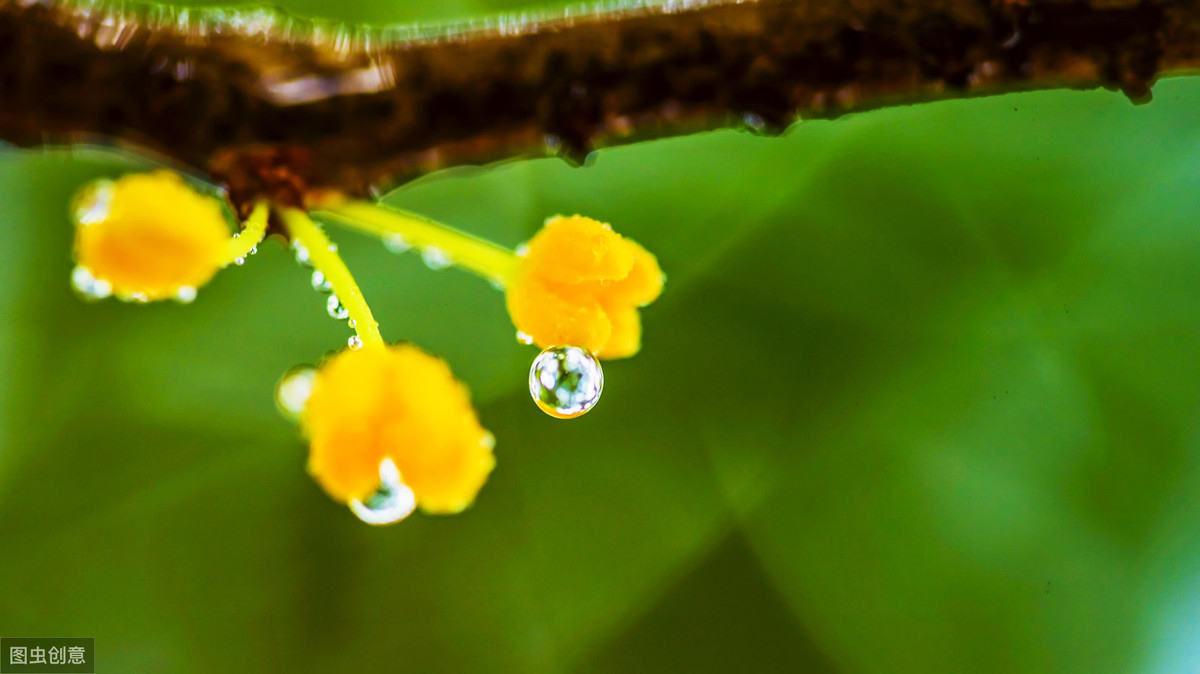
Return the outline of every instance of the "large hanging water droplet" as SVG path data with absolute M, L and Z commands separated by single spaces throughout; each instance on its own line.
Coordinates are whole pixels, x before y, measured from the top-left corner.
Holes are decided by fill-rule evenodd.
M 78 192 L 72 204 L 72 215 L 77 225 L 84 226 L 96 224 L 105 220 L 109 215 L 115 189 L 113 181 L 106 179 L 94 180 Z
M 94 301 L 108 298 L 112 293 L 112 287 L 109 282 L 101 279 L 96 279 L 88 269 L 82 266 L 76 266 L 72 272 L 71 277 L 71 283 L 74 290 L 84 299 Z
M 349 504 L 351 511 L 363 522 L 373 525 L 383 525 L 392 524 L 405 518 L 415 510 L 416 504 L 415 494 L 407 485 L 403 484 L 399 471 L 392 459 L 386 457 L 379 465 L 380 485 L 377 491 L 364 502 L 353 498 Z
M 426 266 L 431 269 L 438 270 L 444 269 L 452 265 L 452 260 L 447 253 L 438 248 L 430 246 L 422 249 L 421 254 L 422 260 Z
M 311 283 L 314 290 L 323 293 L 330 293 L 334 290 L 332 284 L 321 271 L 317 270 L 312 272 Z
M 275 399 L 280 412 L 287 418 L 294 420 L 300 416 L 311 394 L 316 375 L 316 369 L 307 365 L 301 365 L 292 368 L 285 373 L 276 385 Z
M 327 311 L 331 317 L 340 320 L 346 320 L 349 316 L 349 311 L 341 302 L 337 295 L 330 295 L 327 301 Z
M 554 346 L 542 351 L 532 364 L 529 377 L 530 394 L 538 407 L 551 416 L 563 419 L 577 417 L 587 412 L 599 401 L 603 388 L 603 372 L 599 361 L 590 353 L 582 348 L 570 346 Z
M 362 338 L 358 335 L 352 335 L 348 340 L 348 348 L 351 350 L 360 350 L 363 346 L 363 342 Z

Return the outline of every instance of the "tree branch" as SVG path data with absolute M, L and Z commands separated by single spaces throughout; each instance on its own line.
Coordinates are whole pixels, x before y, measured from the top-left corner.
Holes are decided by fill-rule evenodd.
M 737 123 L 776 132 L 800 117 L 832 117 L 845 112 L 898 103 L 1049 87 L 1118 88 L 1136 101 L 1148 100 L 1151 85 L 1161 73 L 1193 70 L 1200 66 L 1200 0 L 779 0 L 690 2 L 422 29 L 362 29 L 303 21 L 271 12 L 191 11 L 157 7 L 81 7 L 49 1 L 0 0 L 0 138 L 18 145 L 108 140 L 159 154 L 227 185 L 239 206 L 263 197 L 294 205 L 325 189 L 361 195 L 440 167 L 552 150 L 577 158 L 595 147 Z

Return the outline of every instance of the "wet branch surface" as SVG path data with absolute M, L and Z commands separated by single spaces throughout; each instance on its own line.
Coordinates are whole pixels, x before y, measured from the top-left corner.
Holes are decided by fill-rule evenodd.
M 268 13 L 223 14 L 221 20 L 184 19 L 180 9 L 80 8 L 65 3 L 0 0 L 0 139 L 21 146 L 84 142 L 117 143 L 148 151 L 224 184 L 239 207 L 261 196 L 292 205 L 328 189 L 360 196 L 442 167 L 556 151 L 576 160 L 597 147 L 739 123 L 771 132 L 801 118 L 828 117 L 884 105 L 1042 88 L 1113 88 L 1143 102 L 1159 74 L 1193 70 L 1200 66 L 1200 0 L 775 0 L 687 3 L 453 28 L 438 35 L 350 29 L 341 32 Z

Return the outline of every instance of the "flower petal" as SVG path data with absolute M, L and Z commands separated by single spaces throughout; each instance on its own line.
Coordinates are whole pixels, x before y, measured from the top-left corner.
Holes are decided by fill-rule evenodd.
M 526 260 L 527 272 L 556 283 L 571 284 L 590 281 L 611 281 L 621 279 L 628 275 L 634 263 L 632 251 L 621 245 L 621 237 L 608 226 L 595 220 L 577 215 L 570 217 L 558 216 L 549 220 L 529 244 Z
M 113 183 L 109 209 L 95 220 L 76 227 L 76 260 L 96 277 L 111 284 L 114 292 L 119 296 L 140 295 L 152 300 L 173 297 L 181 287 L 198 287 L 206 283 L 220 267 L 230 233 L 218 200 L 192 190 L 175 173 L 160 171 L 155 173 L 127 175 Z
M 595 352 L 606 344 L 613 329 L 606 312 L 597 300 L 581 297 L 567 298 L 536 277 L 524 276 L 507 295 L 509 312 L 518 330 L 532 337 L 535 343 L 542 348 L 557 345 L 577 346 Z

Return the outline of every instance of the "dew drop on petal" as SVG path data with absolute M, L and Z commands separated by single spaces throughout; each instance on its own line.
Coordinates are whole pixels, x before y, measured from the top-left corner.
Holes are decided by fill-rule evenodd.
M 450 256 L 439 248 L 430 246 L 425 248 L 421 251 L 422 260 L 427 267 L 436 270 L 440 270 L 449 267 L 452 263 Z
M 243 257 L 238 257 L 233 260 L 233 261 L 235 265 L 240 266 L 244 265 L 245 263 L 245 258 Z
M 416 506 L 416 498 L 412 490 L 402 482 L 399 471 L 392 459 L 386 458 L 380 463 L 380 485 L 377 492 L 364 501 L 352 499 L 349 504 L 351 511 L 363 522 L 373 525 L 389 525 L 404 519 L 414 511 Z
M 554 346 L 542 351 L 534 361 L 530 371 L 529 380 L 530 393 L 537 406 L 552 417 L 564 419 L 576 417 L 586 413 L 599 401 L 603 388 L 603 373 L 599 361 L 590 353 L 582 348 L 570 346 Z
M 530 335 L 520 331 L 517 331 L 516 336 L 517 341 L 522 344 L 527 345 L 532 345 L 534 342 L 534 338 Z
M 526 257 L 529 251 L 529 246 L 526 244 L 519 244 L 513 252 L 519 257 Z
M 73 270 L 71 276 L 71 284 L 74 290 L 84 299 L 94 301 L 104 299 L 110 296 L 112 292 L 111 284 L 107 281 L 95 278 L 87 267 L 77 266 Z
M 312 272 L 311 282 L 313 289 L 322 293 L 330 293 L 334 290 L 330 282 L 321 271 L 317 270 Z
M 357 321 L 354 319 L 349 319 L 347 322 L 347 326 L 352 329 L 355 329 L 357 326 Z
M 307 365 L 301 365 L 289 369 L 277 383 L 275 397 L 277 407 L 284 416 L 293 420 L 297 419 L 302 412 L 310 396 L 316 375 L 316 369 Z
M 184 304 L 188 304 L 194 301 L 197 296 L 197 288 L 190 286 L 182 286 L 175 292 L 174 299 L 178 302 Z
M 358 350 L 362 348 L 363 344 L 362 338 L 358 335 L 352 335 L 348 340 L 348 348 L 352 350 Z
M 106 179 L 101 179 L 92 182 L 80 190 L 74 200 L 72 207 L 72 215 L 76 225 L 83 226 L 96 224 L 107 219 L 110 211 L 115 189 L 113 181 Z
M 258 253 L 257 245 L 254 245 L 249 252 L 250 256 Z
M 349 311 L 341 302 L 339 298 L 335 295 L 330 295 L 327 301 L 327 311 L 331 317 L 340 320 L 346 320 L 349 316 Z
M 384 244 L 386 249 L 393 253 L 403 253 L 411 249 L 411 246 L 403 236 L 397 234 L 393 234 L 384 238 Z

